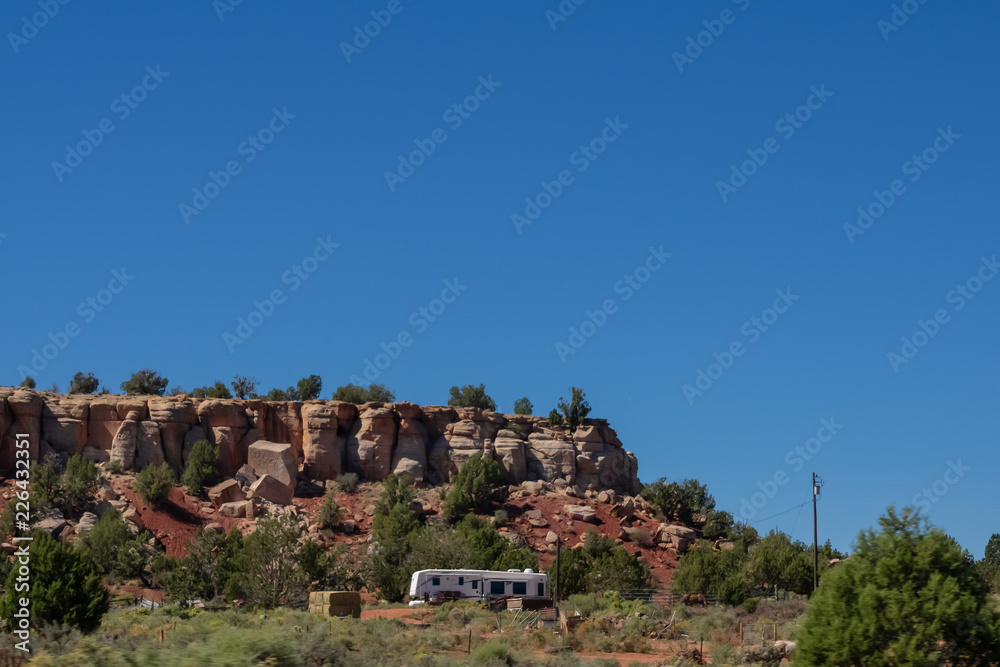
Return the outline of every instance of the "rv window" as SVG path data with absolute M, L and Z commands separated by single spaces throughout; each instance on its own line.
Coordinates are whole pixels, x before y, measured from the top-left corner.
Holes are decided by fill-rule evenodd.
M 526 582 L 513 582 L 513 595 L 526 595 Z
M 545 584 L 541 582 L 540 581 L 537 585 L 537 589 L 538 591 L 537 595 L 540 597 L 544 597 L 545 593 L 544 592 Z
M 492 595 L 499 595 L 501 596 L 505 594 L 505 582 L 501 581 L 491 581 L 490 584 L 491 584 L 490 593 Z
M 435 586 L 439 586 L 440 584 L 440 578 L 436 577 L 432 577 L 432 585 Z
M 458 579 L 458 585 L 460 586 L 464 585 L 464 578 L 463 576 L 459 576 Z
M 472 582 L 472 586 L 473 590 L 478 590 L 478 582 L 477 580 L 473 580 Z

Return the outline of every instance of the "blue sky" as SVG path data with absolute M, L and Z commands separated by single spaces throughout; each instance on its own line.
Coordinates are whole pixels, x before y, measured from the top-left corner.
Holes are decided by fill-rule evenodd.
M 660 2 L 563 4 L 549 3 L 293 3 L 69 4 L 16 2 L 1 9 L 4 110 L 0 254 L 7 285 L 1 341 L 5 382 L 13 384 L 52 337 L 67 344 L 33 374 L 43 388 L 89 370 L 114 389 L 134 371 L 149 366 L 185 388 L 251 374 L 266 390 L 318 372 L 327 396 L 401 336 L 410 343 L 376 377 L 405 401 L 445 403 L 451 384 L 482 383 L 505 411 L 523 394 L 545 415 L 572 384 L 585 388 L 595 416 L 607 418 L 639 460 L 642 480 L 696 478 L 708 484 L 720 507 L 736 512 L 758 492 L 751 522 L 811 541 L 809 473 L 826 480 L 820 504 L 821 537 L 845 548 L 891 504 L 923 502 L 927 515 L 978 556 L 1000 523 L 997 513 L 997 314 L 1000 280 L 976 283 L 1000 248 L 996 222 L 996 6 L 913 2 L 894 17 L 892 2 L 801 3 L 718 0 L 689 7 Z M 889 361 L 921 327 L 934 331 L 905 363 Z M 879 214 L 864 230 L 848 230 L 862 206 Z M 238 317 L 260 325 L 239 333 Z M 952 289 L 980 290 L 969 300 Z

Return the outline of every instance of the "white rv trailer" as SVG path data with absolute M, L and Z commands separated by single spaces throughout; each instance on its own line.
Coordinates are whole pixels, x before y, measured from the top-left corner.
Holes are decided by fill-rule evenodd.
M 550 596 L 547 574 L 537 573 L 530 569 L 499 571 L 456 569 L 444 569 L 440 570 L 422 570 L 413 573 L 409 590 L 410 604 L 419 604 L 429 601 L 437 592 L 454 593 L 464 599 L 485 600 L 504 597 L 526 597 L 544 598 Z

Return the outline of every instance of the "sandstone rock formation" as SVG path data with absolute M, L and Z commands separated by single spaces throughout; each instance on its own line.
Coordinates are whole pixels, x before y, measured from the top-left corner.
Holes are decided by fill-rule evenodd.
M 0 387 L 0 471 L 13 472 L 16 433 L 28 433 L 32 458 L 48 452 L 65 457 L 79 452 L 98 461 L 117 460 L 129 471 L 166 461 L 180 473 L 195 442 L 204 438 L 219 447 L 223 477 L 234 477 L 247 462 L 258 477 L 266 473 L 281 485 L 293 488 L 299 475 L 321 482 L 351 470 L 368 480 L 379 481 L 391 473 L 408 474 L 418 483 L 439 484 L 448 482 L 471 456 L 482 453 L 499 461 L 507 483 L 548 482 L 559 486 L 595 491 L 610 489 L 632 496 L 640 491 L 636 457 L 626 450 L 606 420 L 588 419 L 572 434 L 560 427 L 550 428 L 545 417 L 485 412 L 479 409 L 416 405 L 408 402 L 355 405 L 338 401 L 275 402 L 152 396 L 62 395 L 19 388 Z M 284 444 L 275 469 L 257 471 L 251 458 L 255 443 Z

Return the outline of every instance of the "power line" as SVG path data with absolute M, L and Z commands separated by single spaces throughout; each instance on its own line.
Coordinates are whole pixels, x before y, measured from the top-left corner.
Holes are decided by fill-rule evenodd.
M 746 525 L 752 526 L 757 525 L 764 522 L 792 511 L 799 509 L 810 502 L 812 500 L 807 500 L 801 504 L 790 508 L 786 510 L 757 521 L 753 523 L 749 523 Z

